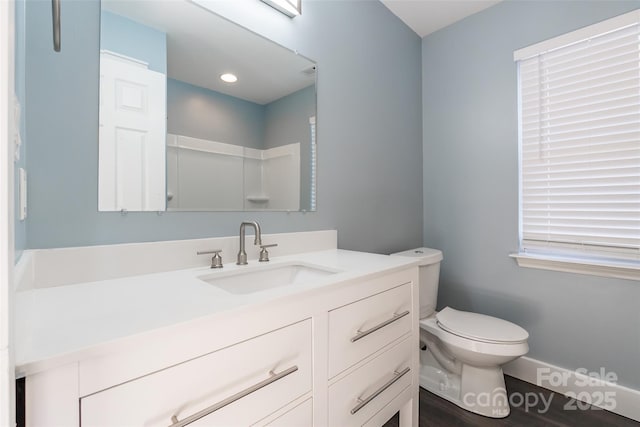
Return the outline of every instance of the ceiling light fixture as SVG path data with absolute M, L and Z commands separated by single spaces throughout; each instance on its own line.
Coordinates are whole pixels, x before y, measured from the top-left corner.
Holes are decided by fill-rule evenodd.
M 279 11 L 292 18 L 301 14 L 301 0 L 261 0 L 265 3 Z
M 225 82 L 228 83 L 233 83 L 237 82 L 238 79 L 237 76 L 231 73 L 225 73 L 221 75 L 220 74 L 220 79 Z

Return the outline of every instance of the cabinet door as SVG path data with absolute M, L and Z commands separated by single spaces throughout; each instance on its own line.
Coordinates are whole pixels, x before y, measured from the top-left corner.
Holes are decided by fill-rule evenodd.
M 328 413 L 330 426 L 346 427 L 351 426 L 361 426 L 401 393 L 412 385 L 412 340 L 408 337 L 402 341 L 329 387 Z
M 401 337 L 412 329 L 411 301 L 411 282 L 336 309 L 329 312 L 329 379 L 371 354 Z
M 311 321 L 306 320 L 209 354 L 109 389 L 81 398 L 81 426 L 169 426 L 176 422 L 195 417 L 200 418 L 191 425 L 203 425 L 246 426 L 254 423 L 312 390 Z

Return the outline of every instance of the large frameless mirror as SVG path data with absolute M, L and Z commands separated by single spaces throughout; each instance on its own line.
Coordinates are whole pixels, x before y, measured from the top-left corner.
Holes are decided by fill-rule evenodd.
M 315 210 L 316 141 L 316 63 L 186 0 L 163 2 L 143 0 L 102 0 L 100 42 L 99 211 L 254 211 L 259 210 L 294 211 Z

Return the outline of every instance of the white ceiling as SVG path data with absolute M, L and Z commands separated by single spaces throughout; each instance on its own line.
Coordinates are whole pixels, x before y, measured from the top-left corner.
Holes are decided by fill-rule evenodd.
M 388 8 L 415 32 L 421 37 L 425 36 L 475 13 L 494 5 L 502 0 L 381 0 L 384 5 Z
M 315 83 L 314 63 L 306 58 L 270 41 L 188 1 L 109 0 L 101 0 L 102 8 L 166 33 L 167 37 L 167 72 L 169 77 L 195 85 L 259 104 L 266 104 Z M 218 76 L 231 71 L 238 76 L 238 82 L 234 84 L 223 83 Z

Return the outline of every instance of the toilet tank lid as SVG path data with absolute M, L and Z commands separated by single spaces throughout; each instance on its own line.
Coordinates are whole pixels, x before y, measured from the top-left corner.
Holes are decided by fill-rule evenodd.
M 436 318 L 440 327 L 447 331 L 460 336 L 474 340 L 492 343 L 518 343 L 527 341 L 529 335 L 527 331 L 521 327 L 508 321 L 487 315 L 456 310 L 449 307 L 447 307 L 437 313 Z
M 431 265 L 436 263 L 442 261 L 443 255 L 441 251 L 436 249 L 422 247 L 401 252 L 390 254 L 393 256 L 402 256 L 409 257 L 418 258 L 421 266 Z

